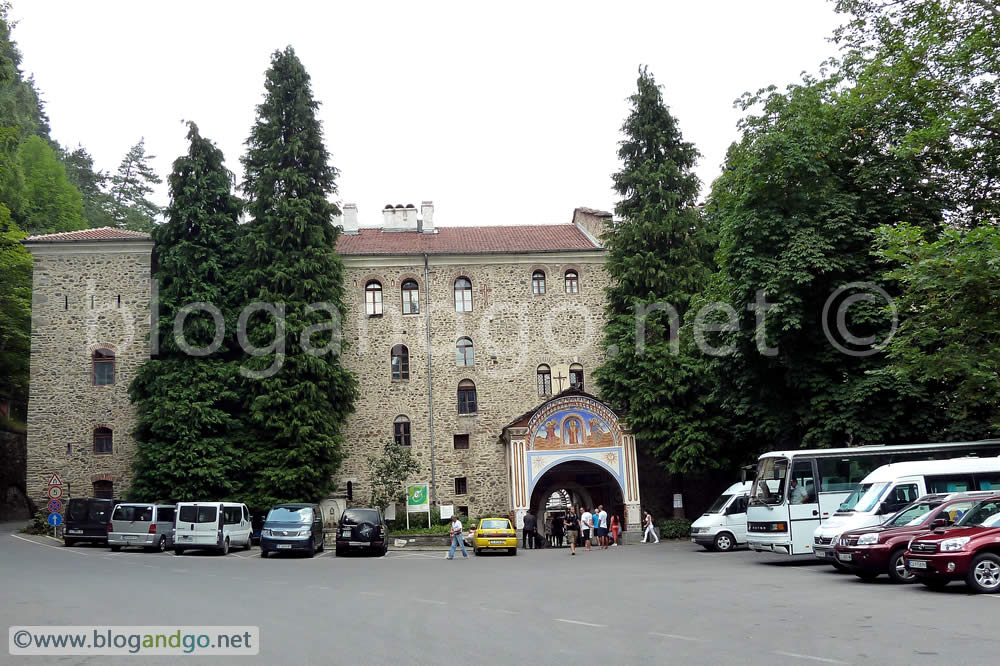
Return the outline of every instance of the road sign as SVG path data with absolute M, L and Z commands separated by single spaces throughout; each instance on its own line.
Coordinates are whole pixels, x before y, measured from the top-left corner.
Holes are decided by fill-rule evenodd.
M 60 512 L 63 507 L 63 503 L 58 499 L 53 499 L 48 502 L 47 507 L 50 512 Z
M 53 472 L 47 485 L 52 486 L 61 486 L 64 484 L 58 474 L 54 473 Z
M 63 520 L 61 513 L 51 513 L 48 517 L 47 521 L 49 525 L 55 527 L 61 524 Z
M 63 491 L 62 486 L 50 486 L 48 490 L 48 497 L 51 499 L 58 499 L 62 497 Z

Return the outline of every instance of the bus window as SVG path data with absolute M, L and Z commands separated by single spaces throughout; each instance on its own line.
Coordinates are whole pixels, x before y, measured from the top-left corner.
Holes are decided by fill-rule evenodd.
M 979 490 L 1000 490 L 1000 474 L 994 473 L 978 473 L 975 475 L 976 479 L 976 484 Z
M 968 476 L 940 476 L 936 477 L 927 477 L 927 493 L 942 493 L 965 492 L 970 490 L 971 486 L 970 481 Z
M 784 481 L 787 474 L 788 460 L 783 458 L 767 457 L 759 461 L 756 477 L 751 493 L 751 502 L 766 504 L 781 504 L 784 492 Z
M 814 481 L 812 459 L 796 460 L 793 465 L 791 479 L 788 492 L 790 504 L 804 504 L 817 501 L 816 488 Z

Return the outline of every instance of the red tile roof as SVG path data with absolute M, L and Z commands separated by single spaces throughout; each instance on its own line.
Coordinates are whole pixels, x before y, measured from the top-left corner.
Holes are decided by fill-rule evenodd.
M 96 228 L 67 232 L 30 236 L 23 242 L 61 242 L 103 240 L 151 240 L 151 234 L 112 227 Z
M 437 227 L 436 233 L 422 233 L 414 231 L 398 232 L 385 232 L 380 229 L 361 229 L 358 234 L 341 234 L 336 250 L 343 255 L 469 254 L 548 252 L 570 250 L 592 250 L 600 248 L 586 234 L 573 224 L 556 224 L 552 225 L 526 225 L 459 227 L 451 226 Z

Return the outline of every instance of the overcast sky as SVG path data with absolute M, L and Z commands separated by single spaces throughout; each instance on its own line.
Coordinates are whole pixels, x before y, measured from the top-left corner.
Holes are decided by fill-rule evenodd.
M 741 93 L 774 83 L 783 88 L 836 52 L 827 39 L 841 19 L 826 0 L 732 0 L 593 3 L 586 2 L 482 3 L 433 1 L 396 3 L 189 0 L 100 2 L 15 0 L 11 17 L 20 22 L 13 34 L 44 97 L 54 136 L 63 146 L 85 145 L 101 170 L 114 171 L 127 149 L 143 136 L 158 173 L 165 178 L 174 159 L 186 150 L 182 120 L 191 120 L 224 151 L 229 168 L 241 175 L 240 159 L 261 95 L 271 52 L 291 43 L 309 71 L 333 164 L 340 170 L 338 203 L 357 202 L 361 225 L 380 223 L 383 205 L 434 200 L 437 225 L 569 222 L 574 207 L 614 208 L 611 174 L 618 169 L 617 146 L 640 64 L 648 64 L 683 132 L 704 155 L 697 169 L 705 195 L 737 133 L 738 112 L 731 104 Z M 155 194 L 159 204 L 168 201 L 165 184 Z

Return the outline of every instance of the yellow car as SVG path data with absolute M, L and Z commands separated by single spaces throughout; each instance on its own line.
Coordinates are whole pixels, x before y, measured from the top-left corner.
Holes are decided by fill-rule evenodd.
M 505 549 L 512 555 L 516 556 L 518 540 L 516 531 L 507 518 L 485 518 L 480 520 L 473 538 L 473 546 L 474 552 L 477 556 L 484 550 Z

